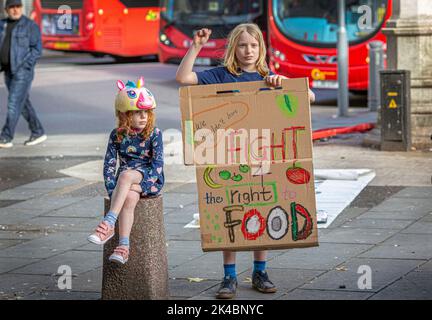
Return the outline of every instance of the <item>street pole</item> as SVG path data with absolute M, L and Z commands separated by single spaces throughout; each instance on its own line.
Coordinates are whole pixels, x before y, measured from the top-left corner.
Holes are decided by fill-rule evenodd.
M 349 97 L 348 94 L 348 42 L 346 29 L 345 16 L 345 0 L 338 0 L 338 20 L 339 26 L 337 34 L 338 74 L 338 116 L 348 116 Z

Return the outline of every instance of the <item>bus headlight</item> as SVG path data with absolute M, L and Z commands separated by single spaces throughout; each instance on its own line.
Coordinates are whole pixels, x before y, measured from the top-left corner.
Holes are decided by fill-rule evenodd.
M 165 33 L 160 33 L 160 37 L 159 38 L 161 43 L 167 46 L 171 47 L 175 47 L 175 46 Z

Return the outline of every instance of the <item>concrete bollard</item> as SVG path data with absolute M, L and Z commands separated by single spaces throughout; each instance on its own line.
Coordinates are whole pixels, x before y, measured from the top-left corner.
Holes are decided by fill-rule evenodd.
M 108 260 L 113 251 L 118 244 L 119 235 L 117 222 L 116 226 L 116 233 L 114 237 L 104 245 L 103 254 L 102 300 L 140 300 L 169 299 L 168 280 L 168 271 L 165 232 L 163 217 L 163 199 L 160 194 L 159 196 L 141 198 L 136 207 L 134 221 L 130 237 L 130 254 L 128 262 L 124 265 L 119 265 Z M 105 197 L 105 215 L 108 211 L 110 206 L 110 200 Z

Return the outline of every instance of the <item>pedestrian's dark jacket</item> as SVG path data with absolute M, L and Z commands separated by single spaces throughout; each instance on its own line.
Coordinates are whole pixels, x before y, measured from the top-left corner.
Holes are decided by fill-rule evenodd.
M 37 60 L 42 54 L 42 44 L 39 26 L 34 21 L 23 15 L 12 30 L 10 49 L 10 70 L 12 74 L 17 73 L 22 67 L 32 72 Z M 8 18 L 0 20 L 0 48 L 2 47 L 6 34 Z

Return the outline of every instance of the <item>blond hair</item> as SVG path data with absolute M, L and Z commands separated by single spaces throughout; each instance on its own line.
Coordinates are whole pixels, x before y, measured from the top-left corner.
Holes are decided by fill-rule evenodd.
M 117 122 L 117 140 L 116 142 L 120 143 L 127 136 L 132 136 L 137 134 L 132 127 L 132 116 L 134 112 L 142 112 L 140 111 L 127 111 L 126 113 L 122 113 L 116 110 Z M 148 139 L 154 129 L 155 121 L 155 114 L 153 110 L 146 110 L 148 116 L 146 125 L 144 129 L 140 134 L 144 141 Z
M 258 59 L 256 63 L 256 68 L 259 74 L 264 77 L 269 75 L 269 69 L 266 60 L 266 47 L 263 35 L 258 25 L 251 23 L 245 23 L 237 26 L 230 32 L 227 42 L 228 42 L 227 47 L 224 58 L 224 65 L 228 70 L 232 74 L 239 76 L 242 72 L 235 53 L 240 37 L 243 32 L 246 32 L 252 36 L 258 41 L 259 45 L 259 55 Z

